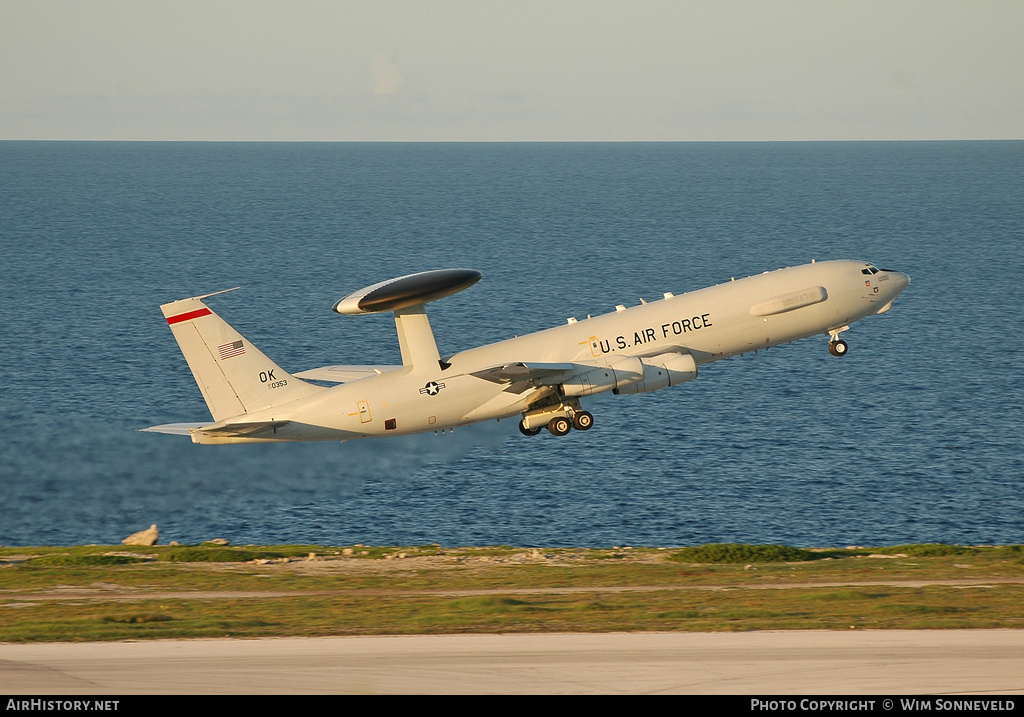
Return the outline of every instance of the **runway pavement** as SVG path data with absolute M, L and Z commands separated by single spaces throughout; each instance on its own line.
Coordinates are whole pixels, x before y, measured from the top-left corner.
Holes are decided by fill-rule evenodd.
M 792 632 L 470 635 L 232 640 L 210 640 L 0 645 L 0 695 L 267 694 L 755 694 L 856 695 L 879 694 L 1024 694 L 1024 631 L 998 630 Z

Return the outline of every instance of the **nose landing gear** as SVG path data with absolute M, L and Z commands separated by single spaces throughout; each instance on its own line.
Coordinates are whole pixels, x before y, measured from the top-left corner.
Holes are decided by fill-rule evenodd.
M 838 338 L 840 333 L 849 329 L 848 325 L 829 330 L 830 339 L 828 347 L 830 353 L 834 356 L 841 357 L 846 355 L 848 350 L 848 346 L 846 342 Z

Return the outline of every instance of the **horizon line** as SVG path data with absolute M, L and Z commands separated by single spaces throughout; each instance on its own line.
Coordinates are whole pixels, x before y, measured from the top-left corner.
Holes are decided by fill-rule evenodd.
M 884 143 L 907 142 L 1013 142 L 1024 141 L 1024 137 L 995 137 L 973 138 L 952 137 L 948 138 L 912 138 L 782 139 L 563 139 L 499 139 L 495 140 L 479 139 L 149 139 L 127 138 L 122 139 L 72 138 L 0 138 L 1 142 L 157 143 L 225 143 L 366 144 L 663 144 L 734 143 Z

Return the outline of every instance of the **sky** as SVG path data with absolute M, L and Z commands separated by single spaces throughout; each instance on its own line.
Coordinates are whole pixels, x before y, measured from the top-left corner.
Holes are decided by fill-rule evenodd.
M 1024 0 L 620 0 L 275 0 L 0 0 L 0 139 L 372 141 L 705 141 L 954 139 L 1024 139 Z

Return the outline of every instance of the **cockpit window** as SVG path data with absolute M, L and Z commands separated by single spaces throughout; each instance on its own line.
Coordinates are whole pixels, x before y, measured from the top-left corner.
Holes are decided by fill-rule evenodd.
M 877 274 L 880 271 L 872 265 L 868 265 L 866 268 L 862 269 L 862 274 L 869 275 Z

